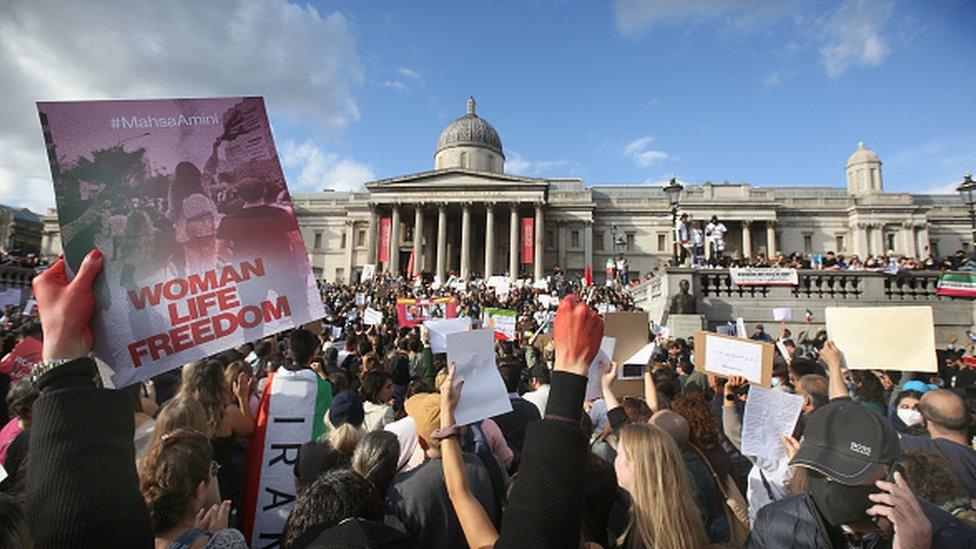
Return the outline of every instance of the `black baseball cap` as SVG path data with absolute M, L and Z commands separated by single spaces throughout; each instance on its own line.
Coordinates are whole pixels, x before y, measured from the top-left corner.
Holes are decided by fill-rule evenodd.
M 901 449 L 897 433 L 888 419 L 847 398 L 833 400 L 818 409 L 808 417 L 799 449 L 790 464 L 814 470 L 842 484 L 853 486 L 864 484 L 886 466 L 890 466 L 900 457 Z

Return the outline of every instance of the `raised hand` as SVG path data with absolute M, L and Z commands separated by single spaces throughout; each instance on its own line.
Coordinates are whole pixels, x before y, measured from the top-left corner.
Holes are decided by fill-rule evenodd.
M 84 259 L 74 279 L 68 282 L 65 262 L 63 257 L 34 279 L 33 288 L 39 314 L 42 322 L 43 338 L 42 358 L 46 360 L 59 359 L 73 359 L 86 356 L 92 347 L 93 339 L 90 327 L 90 320 L 94 309 L 95 299 L 92 286 L 103 265 L 103 254 L 97 249 L 93 249 Z
M 562 300 L 556 314 L 553 329 L 553 340 L 556 352 L 555 370 L 586 376 L 589 365 L 597 353 L 604 334 L 604 320 L 575 295 L 568 295 Z
M 894 476 L 894 483 L 878 480 L 875 485 L 884 492 L 869 495 L 870 500 L 876 504 L 867 510 L 867 514 L 873 517 L 883 517 L 892 523 L 894 530 L 894 538 L 892 548 L 897 549 L 916 549 L 927 548 L 931 546 L 932 526 L 907 483 L 900 473 L 896 472 Z
M 440 397 L 440 412 L 442 427 L 447 427 L 454 424 L 454 412 L 457 406 L 464 383 L 463 379 L 455 384 L 456 364 L 452 363 L 448 370 L 448 375 L 446 376 L 439 389 Z

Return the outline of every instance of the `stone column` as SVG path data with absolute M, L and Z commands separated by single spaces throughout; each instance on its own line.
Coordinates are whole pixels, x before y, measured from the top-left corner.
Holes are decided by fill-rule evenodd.
M 518 277 L 519 257 L 519 229 L 518 204 L 512 203 L 510 211 L 510 227 L 509 244 L 510 249 L 509 268 L 509 276 L 511 281 L 515 281 Z
M 446 282 L 445 278 L 446 256 L 446 237 L 447 227 L 446 204 L 440 203 L 438 206 L 438 221 L 437 244 L 436 274 L 442 283 Z
M 557 254 L 558 262 L 563 271 L 567 273 L 568 269 L 566 264 L 567 260 L 567 227 L 565 221 L 557 221 Z
M 423 204 L 418 202 L 415 206 L 415 217 L 413 234 L 414 238 L 413 244 L 414 268 L 415 273 L 421 273 L 424 265 L 422 244 L 423 242 Z M 414 274 L 414 273 L 408 273 L 408 276 Z
M 350 284 L 353 282 L 353 269 L 354 243 L 354 239 L 356 231 L 356 226 L 355 222 L 351 220 L 347 220 L 345 223 L 346 239 L 346 255 L 345 260 L 346 282 Z
M 395 276 L 397 276 L 399 269 L 400 225 L 400 204 L 392 204 L 392 213 L 390 237 L 390 252 L 389 270 Z
M 871 234 L 872 246 L 871 255 L 883 255 L 888 251 L 885 249 L 884 234 L 884 225 L 881 223 L 871 223 Z
M 468 280 L 470 276 L 471 252 L 470 238 L 471 226 L 470 214 L 471 204 L 466 201 L 462 206 L 461 248 L 460 267 L 460 277 L 464 280 Z
M 928 229 L 928 225 L 924 223 L 915 227 L 918 229 L 917 236 L 917 247 L 918 253 L 921 259 L 924 259 L 924 256 L 931 254 L 930 243 Z
M 914 225 L 911 221 L 902 222 L 902 245 L 903 247 L 902 254 L 911 257 L 917 257 L 917 253 L 914 244 Z
M 775 231 L 776 221 L 766 221 L 767 257 L 773 257 L 776 253 L 776 233 Z
M 584 262 L 583 269 L 585 273 L 586 266 L 590 266 L 591 272 L 595 270 L 593 264 L 593 234 L 592 227 L 593 223 L 587 220 L 584 224 L 584 232 L 583 236 L 584 244 Z
M 486 206 L 485 237 L 484 272 L 485 279 L 493 275 L 494 262 L 495 258 L 494 211 L 494 203 L 488 202 Z
M 368 229 L 366 247 L 367 245 L 367 262 L 375 265 L 377 261 L 377 239 L 378 213 L 376 206 L 371 204 L 370 207 L 370 216 Z M 353 242 L 349 240 L 346 245 L 352 246 Z
M 535 204 L 534 237 L 534 279 L 537 280 L 543 278 L 544 272 L 543 260 L 544 256 L 544 216 L 543 205 L 540 201 Z
M 742 222 L 742 252 L 741 254 L 743 258 L 752 257 L 751 229 L 750 226 L 750 221 L 744 220 Z

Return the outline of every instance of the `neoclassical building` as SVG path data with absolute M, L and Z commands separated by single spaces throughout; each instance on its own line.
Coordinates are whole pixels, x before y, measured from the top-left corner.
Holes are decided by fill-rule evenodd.
M 444 280 L 449 272 L 463 277 L 501 275 L 539 278 L 558 264 L 571 273 L 582 273 L 588 264 L 599 280 L 608 257 L 626 256 L 636 277 L 671 257 L 673 242 L 670 204 L 660 185 L 586 185 L 580 178 L 533 178 L 504 173 L 504 150 L 497 130 L 476 112 L 475 100 L 468 99 L 467 112 L 444 128 L 435 148 L 433 170 L 364 182 L 364 191 L 296 193 L 292 196 L 315 275 L 325 280 L 356 281 L 365 264 L 375 264 L 379 271 L 406 271 L 412 254 L 416 270 L 434 272 Z M 884 192 L 882 163 L 877 154 L 860 143 L 845 165 L 846 186 L 751 186 L 746 183 L 706 183 L 684 186 L 678 209 L 704 222 L 716 214 L 729 229 L 726 254 L 750 256 L 780 252 L 824 253 L 828 251 L 864 256 L 888 252 L 912 256 L 945 255 L 970 246 L 970 214 L 958 195 L 934 195 Z M 46 216 L 45 252 L 54 256 L 60 249 L 55 215 Z M 381 240 L 390 242 L 385 252 L 378 254 Z

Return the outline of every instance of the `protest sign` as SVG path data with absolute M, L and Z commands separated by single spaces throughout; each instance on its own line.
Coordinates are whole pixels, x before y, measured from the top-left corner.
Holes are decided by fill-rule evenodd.
M 342 336 L 342 332 L 343 330 L 342 326 L 332 326 L 331 329 L 331 337 L 334 339 L 340 338 Z
M 401 298 L 397 299 L 397 311 L 399 327 L 412 327 L 422 323 L 427 320 L 457 317 L 457 300 L 451 296 L 432 299 L 423 299 Z
M 729 268 L 732 284 L 738 286 L 789 286 L 798 284 L 798 274 L 796 269 L 776 268 Z
M 749 389 L 742 421 L 742 442 L 741 451 L 743 455 L 752 456 L 774 460 L 781 460 L 787 457 L 780 437 L 792 435 L 804 402 L 804 397 L 753 385 Z
M 532 288 L 545 291 L 549 289 L 548 279 L 542 278 L 534 281 L 532 285 Z
M 509 281 L 508 277 L 499 275 L 495 275 L 488 278 L 485 285 L 489 288 L 494 288 L 502 285 L 507 286 L 509 285 Z
M 356 306 L 359 307 L 363 306 L 366 302 L 366 296 L 365 294 L 360 292 L 361 293 L 356 293 L 354 297 L 354 301 Z
M 325 316 L 324 311 L 276 152 L 263 101 L 260 97 L 115 101 L 38 102 L 53 175 L 60 233 L 69 272 L 76 273 L 84 256 L 96 246 L 109 257 L 94 288 L 97 303 L 91 323 L 95 355 L 114 368 L 113 385 L 123 387 L 187 363 Z
M 383 324 L 383 313 L 371 307 L 367 307 L 364 312 L 363 317 L 364 324 L 374 326 Z
M 13 382 L 30 376 L 30 372 L 33 364 L 42 360 L 42 342 L 34 337 L 26 337 L 13 348 L 10 353 L 6 355 L 0 363 L 0 372 L 7 374 Z
M 430 344 L 432 353 L 447 353 L 447 343 L 446 336 L 451 333 L 467 331 L 471 328 L 471 319 L 467 317 L 459 317 L 457 318 L 425 321 L 423 324 L 428 330 Z
M 736 319 L 736 337 L 748 339 L 749 335 L 745 326 L 744 319 L 740 317 Z
M 23 314 L 25 316 L 31 316 L 35 309 L 36 305 L 36 300 L 30 298 L 26 303 L 24 307 Z
M 604 337 L 601 342 L 600 349 L 589 366 L 585 400 L 591 400 L 600 398 L 602 394 L 602 390 L 600 382 L 600 363 L 609 363 L 613 358 L 616 339 L 612 337 Z
M 694 361 L 696 370 L 725 377 L 734 376 L 744 377 L 752 384 L 769 387 L 771 383 L 774 349 L 774 344 L 733 337 L 702 331 L 697 331 L 694 336 Z
M 505 386 L 495 362 L 493 334 L 490 329 L 477 330 L 451 333 L 447 335 L 447 364 L 456 364 L 455 383 L 465 381 L 454 415 L 456 425 L 467 425 L 491 417 L 509 412 L 512 408 Z
M 962 272 L 946 272 L 941 276 L 938 284 L 937 295 L 942 296 L 969 297 L 976 297 L 976 273 Z
M 772 311 L 774 321 L 791 321 L 791 308 L 774 308 Z
M 902 307 L 829 307 L 825 309 L 826 327 L 829 336 L 843 355 L 847 367 L 851 369 L 873 369 L 930 372 L 937 373 L 933 315 L 931 306 L 906 306 Z
M 517 313 L 513 310 L 500 308 L 489 307 L 484 309 L 483 318 L 483 326 L 488 327 L 493 329 L 496 339 L 503 340 L 514 340 L 515 338 Z
M 633 355 L 625 360 L 620 366 L 618 374 L 618 379 L 642 379 L 645 368 L 649 365 L 654 351 L 656 347 L 656 342 L 650 342 Z
M 7 306 L 18 306 L 21 304 L 22 294 L 22 290 L 18 288 L 8 288 L 1 292 L 0 293 L 0 310 Z
M 362 269 L 361 277 L 361 281 L 366 281 L 372 279 L 375 274 L 375 264 L 365 264 Z
M 650 329 L 647 312 L 641 311 L 624 311 L 607 313 L 604 318 L 605 324 L 604 336 L 615 338 L 613 360 L 620 364 L 636 353 L 646 345 L 650 338 Z M 620 396 L 642 396 L 644 392 L 643 383 L 640 379 L 622 379 L 618 378 L 613 385 L 614 393 Z

